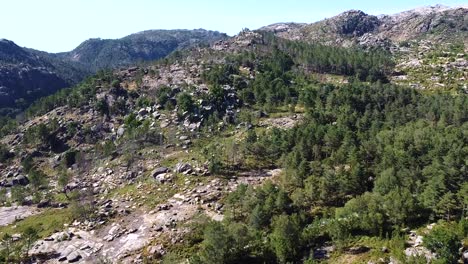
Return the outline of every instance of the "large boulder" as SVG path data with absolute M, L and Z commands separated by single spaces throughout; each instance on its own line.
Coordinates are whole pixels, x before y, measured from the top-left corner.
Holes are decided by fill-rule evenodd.
M 179 173 L 185 173 L 191 170 L 192 170 L 192 166 L 188 163 L 185 163 L 181 162 L 177 164 L 176 165 L 174 169 L 174 172 Z
M 152 173 L 152 177 L 156 178 L 159 175 L 167 173 L 170 170 L 166 167 L 160 167 L 155 169 L 154 169 Z
M 13 186 L 18 185 L 20 185 L 24 186 L 29 184 L 29 180 L 26 176 L 22 175 L 19 175 L 12 180 L 12 184 Z

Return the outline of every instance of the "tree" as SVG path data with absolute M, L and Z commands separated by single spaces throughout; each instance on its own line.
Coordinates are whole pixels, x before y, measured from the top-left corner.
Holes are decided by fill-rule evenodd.
M 385 213 L 382 207 L 382 198 L 379 194 L 366 192 L 362 195 L 352 199 L 347 202 L 343 208 L 337 209 L 336 214 L 336 219 L 347 219 L 351 222 L 350 226 L 351 228 L 360 229 L 371 233 L 375 235 L 381 235 L 385 224 Z
M 270 236 L 270 244 L 272 248 L 275 253 L 279 263 L 286 263 L 289 261 L 294 261 L 298 253 L 299 230 L 299 226 L 296 219 L 294 219 L 294 216 L 288 216 L 284 214 L 277 217 L 273 220 L 273 230 Z
M 445 217 L 448 222 L 454 214 L 455 210 L 458 209 L 458 204 L 456 199 L 456 195 L 451 192 L 447 192 L 442 196 L 440 200 L 437 204 L 435 210 L 435 212 L 441 217 Z
M 192 113 L 192 112 L 194 108 L 194 103 L 193 99 L 191 95 L 185 92 L 182 93 L 177 96 L 177 103 L 179 107 L 180 110 L 185 112 Z
M 231 240 L 225 228 L 221 223 L 217 222 L 211 222 L 206 228 L 204 232 L 204 239 L 201 246 L 201 252 L 199 253 L 200 259 L 202 263 L 211 264 L 216 264 L 225 263 L 229 258 L 229 250 L 231 247 Z
M 31 248 L 33 242 L 39 238 L 38 233 L 38 232 L 35 228 L 31 227 L 27 227 L 23 233 L 23 238 L 25 239 L 26 243 L 26 257 L 28 257 L 30 248 Z
M 109 106 L 106 100 L 105 99 L 101 99 L 96 102 L 96 108 L 98 112 L 102 115 L 109 115 Z
M 0 163 L 4 163 L 5 162 L 9 159 L 13 157 L 13 155 L 7 148 L 7 147 L 2 144 L 0 144 Z
M 426 247 L 432 251 L 437 253 L 440 259 L 446 263 L 457 263 L 459 257 L 458 250 L 461 245 L 460 240 L 455 232 L 452 231 L 452 228 L 444 226 L 436 226 L 429 234 L 425 236 L 423 242 Z
M 47 180 L 47 176 L 42 172 L 38 170 L 34 169 L 31 169 L 28 174 L 28 178 L 34 191 L 36 192 L 43 188 L 47 186 L 48 182 Z
M 458 199 L 461 201 L 462 205 L 462 217 L 465 217 L 468 212 L 468 182 L 464 182 L 466 183 L 463 183 L 459 190 L 457 194 L 458 195 Z
M 249 221 L 249 225 L 256 229 L 260 229 L 267 223 L 268 223 L 269 218 L 268 215 L 260 204 L 257 204 L 253 210 L 250 214 Z
M 414 199 L 410 191 L 406 188 L 397 188 L 389 192 L 384 198 L 384 207 L 389 221 L 398 226 L 402 226 L 402 225 L 406 224 L 407 220 L 413 218 L 413 213 L 415 208 Z

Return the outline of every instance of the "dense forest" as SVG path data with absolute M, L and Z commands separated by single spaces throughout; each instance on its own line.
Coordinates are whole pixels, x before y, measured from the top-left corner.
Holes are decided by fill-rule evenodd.
M 257 164 L 276 164 L 286 169 L 279 182 L 270 183 L 259 189 L 244 186 L 228 197 L 228 216 L 223 223 L 213 223 L 206 228 L 202 250 L 200 254 L 201 263 L 238 263 L 244 261 L 255 263 L 273 262 L 286 263 L 295 263 L 302 259 L 314 259 L 308 249 L 328 239 L 346 245 L 347 239 L 360 235 L 387 237 L 398 237 L 402 228 L 407 227 L 415 228 L 421 224 L 441 219 L 460 223 L 447 224 L 435 239 L 442 245 L 433 247 L 443 257 L 444 263 L 456 263 L 459 245 L 456 241 L 467 235 L 468 223 L 463 218 L 466 214 L 468 187 L 466 165 L 467 148 L 466 97 L 453 97 L 449 95 L 424 95 L 414 90 L 386 85 L 368 85 L 353 83 L 342 88 L 328 85 L 309 85 L 302 90 L 300 97 L 307 110 L 307 121 L 291 130 L 274 130 L 257 134 L 251 129 L 243 144 L 243 160 L 254 159 Z
M 213 222 L 205 227 L 201 251 L 193 261 L 203 263 L 281 263 L 314 262 L 314 252 L 310 250 L 328 240 L 343 247 L 352 243 L 354 237 L 373 236 L 399 241 L 405 227 L 416 228 L 422 224 L 440 220 L 446 221 L 427 240 L 426 246 L 439 254 L 441 263 L 456 263 L 461 239 L 468 235 L 468 223 L 465 218 L 468 204 L 468 190 L 466 160 L 468 150 L 467 145 L 468 98 L 463 95 L 451 95 L 443 93 L 423 93 L 413 89 L 385 84 L 385 73 L 372 74 L 373 70 L 350 80 L 350 84 L 339 86 L 317 83 L 298 73 L 297 68 L 307 64 L 319 71 L 354 75 L 371 60 L 377 68 L 392 64 L 380 55 L 348 52 L 349 56 L 342 54 L 340 49 L 302 44 L 292 44 L 284 48 L 297 54 L 292 58 L 278 48 L 258 64 L 256 79 L 248 84 L 237 81 L 237 63 L 248 67 L 257 58 L 252 54 L 244 54 L 206 74 L 205 79 L 214 86 L 229 84 L 239 89 L 241 97 L 247 105 L 269 110 L 284 106 L 302 105 L 305 109 L 306 117 L 303 123 L 290 130 L 275 129 L 267 131 L 250 130 L 239 148 L 241 152 L 236 164 L 219 165 L 227 170 L 231 167 L 242 168 L 251 164 L 286 168 L 280 180 L 268 183 L 261 188 L 243 186 L 227 197 L 227 218 L 221 223 Z M 318 58 L 320 53 L 329 60 L 324 62 Z M 358 80 L 378 81 L 371 84 L 362 83 Z M 422 260 L 414 259 L 415 263 L 426 263 Z M 342 63 L 332 62 L 337 57 Z M 348 69 L 339 65 L 350 65 Z

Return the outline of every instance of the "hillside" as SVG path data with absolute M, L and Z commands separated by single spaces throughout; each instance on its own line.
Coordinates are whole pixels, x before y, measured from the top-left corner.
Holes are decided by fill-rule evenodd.
M 133 65 L 141 62 L 157 60 L 166 56 L 176 50 L 201 45 L 207 45 L 215 41 L 226 38 L 226 35 L 217 32 L 201 30 L 152 30 L 131 35 L 121 39 L 109 40 L 92 39 L 84 42 L 73 51 L 65 53 L 53 54 L 20 47 L 11 41 L 5 40 L 0 41 L 0 115 L 16 113 L 37 99 L 55 92 L 60 89 L 73 86 L 98 70 Z
M 385 15 L 377 16 L 369 15 L 359 10 L 351 10 L 330 18 L 310 24 L 281 23 L 264 27 L 259 29 L 275 32 L 278 36 L 289 39 L 306 41 L 311 42 L 318 42 L 329 45 L 335 45 L 348 46 L 357 44 L 367 46 L 381 46 L 389 48 L 392 45 L 396 45 L 404 41 L 424 39 L 439 42 L 449 42 L 455 40 L 467 42 L 468 34 L 466 22 L 468 18 L 468 9 L 464 7 L 451 8 L 439 5 L 419 8 L 391 15 Z
M 64 62 L 50 54 L 22 48 L 11 41 L 5 40 L 0 40 L 0 115 L 7 114 L 27 106 L 38 98 L 49 95 L 62 88 L 75 84 L 91 73 L 72 63 Z
M 206 45 L 222 39 L 226 39 L 227 35 L 218 32 L 200 29 L 196 30 L 153 30 L 145 31 L 130 35 L 120 39 L 110 40 L 112 39 L 91 39 L 84 42 L 71 52 L 63 53 L 59 54 L 60 57 L 76 62 L 78 62 L 89 67 L 95 71 L 99 69 L 114 68 L 131 65 L 139 62 L 156 60 L 164 57 L 174 51 L 198 45 Z
M 442 90 L 456 92 L 468 92 L 467 47 L 468 32 L 467 27 L 468 11 L 466 7 L 451 8 L 439 5 L 419 8 L 391 15 L 372 16 L 358 10 L 351 10 L 330 18 L 311 24 L 283 23 L 274 24 L 258 29 L 264 31 L 271 32 L 280 37 L 291 40 L 335 46 L 350 47 L 359 47 L 369 49 L 382 48 L 390 51 L 397 65 L 391 78 L 392 82 L 424 90 Z
M 307 26 L 302 24 L 279 23 L 257 31 L 243 30 L 235 36 L 218 40 L 211 44 L 181 49 L 160 60 L 129 67 L 100 71 L 74 86 L 37 100 L 22 113 L 23 119 L 0 119 L 0 262 L 45 263 L 293 263 L 393 263 L 462 263 L 468 261 L 468 176 L 466 165 L 468 154 L 468 96 L 465 92 L 465 47 L 457 36 L 454 41 L 438 42 L 424 37 L 397 44 L 394 48 L 332 45 L 282 36 L 278 33 Z M 358 18 L 355 26 L 350 26 L 345 31 L 357 35 L 382 18 L 370 17 L 359 11 L 349 11 Z M 105 40 L 91 40 L 77 51 L 91 45 L 106 60 L 116 44 Z M 39 67 L 44 63 L 19 50 L 10 62 L 22 60 Z M 83 52 L 74 54 L 76 65 L 95 62 Z M 153 54 L 150 48 L 137 52 L 140 46 L 127 46 L 139 54 Z M 432 91 L 427 90 L 439 84 L 454 84 Z

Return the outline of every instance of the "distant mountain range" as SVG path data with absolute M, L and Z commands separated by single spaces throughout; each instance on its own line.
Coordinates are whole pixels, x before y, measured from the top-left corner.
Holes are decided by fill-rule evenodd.
M 0 115 L 15 113 L 40 97 L 51 94 L 62 88 L 72 86 L 100 69 L 124 67 L 140 62 L 160 59 L 174 51 L 199 45 L 207 45 L 228 38 L 227 34 L 200 29 L 195 30 L 151 30 L 138 33 L 119 39 L 91 39 L 84 42 L 75 49 L 69 52 L 53 54 L 20 47 L 8 40 L 0 40 Z M 462 41 L 465 47 L 468 43 L 468 9 L 464 7 L 449 8 L 445 6 L 438 5 L 431 7 L 424 7 L 392 15 L 373 16 L 358 10 L 351 10 L 330 18 L 310 24 L 292 23 L 278 23 L 263 27 L 257 30 L 273 32 L 278 37 L 294 40 L 347 47 L 356 46 L 392 48 L 406 41 L 415 40 L 426 40 L 435 43 L 446 43 L 452 41 Z
M 199 29 L 194 30 L 151 30 L 138 33 L 119 39 L 91 39 L 84 42 L 72 51 L 54 54 L 20 47 L 13 42 L 5 39 L 0 40 L 0 114 L 12 113 L 28 105 L 37 98 L 50 94 L 62 88 L 71 86 L 77 83 L 87 76 L 101 69 L 127 66 L 138 62 L 155 60 L 165 57 L 173 51 L 198 45 L 207 45 L 215 41 L 227 38 L 227 34 Z

